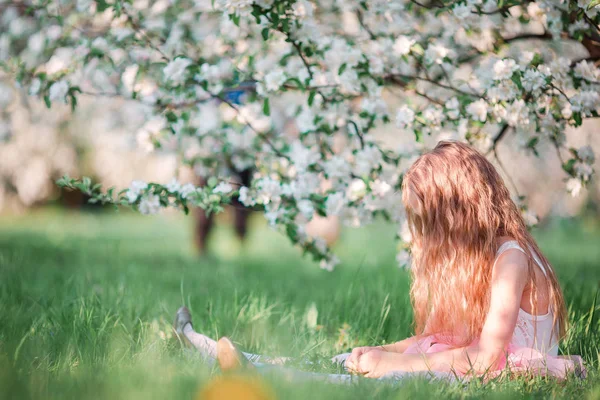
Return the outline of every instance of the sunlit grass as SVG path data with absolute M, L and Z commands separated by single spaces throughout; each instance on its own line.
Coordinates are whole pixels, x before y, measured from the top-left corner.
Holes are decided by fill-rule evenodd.
M 196 329 L 214 337 L 229 335 L 247 351 L 319 360 L 358 345 L 392 342 L 411 334 L 411 317 L 408 294 L 409 274 L 397 268 L 394 259 L 394 228 L 380 225 L 357 231 L 346 231 L 337 249 L 343 264 L 333 273 L 324 272 L 256 218 L 247 242 L 242 247 L 226 227 L 217 230 L 211 244 L 214 255 L 200 259 L 194 253 L 191 237 L 191 219 L 177 216 L 146 218 L 127 213 L 71 214 L 59 211 L 47 211 L 24 217 L 0 217 L 0 398 L 114 398 L 133 399 L 164 398 L 192 398 L 217 372 L 191 351 L 184 351 L 171 337 L 170 324 L 175 310 L 183 303 L 191 308 Z M 600 395 L 598 372 L 600 337 L 597 296 L 600 273 L 600 229 L 599 224 L 562 221 L 537 232 L 542 247 L 558 270 L 573 320 L 572 330 L 561 350 L 566 353 L 582 354 L 590 366 L 590 377 L 584 382 L 573 380 L 563 383 L 542 380 L 460 385 L 412 380 L 393 385 L 365 380 L 346 388 L 323 383 L 287 382 L 271 374 L 267 378 L 279 398 L 439 398 L 541 396 L 596 398 Z M 334 372 L 337 368 L 327 363 L 302 367 L 309 370 Z M 318 313 L 315 327 L 314 310 Z

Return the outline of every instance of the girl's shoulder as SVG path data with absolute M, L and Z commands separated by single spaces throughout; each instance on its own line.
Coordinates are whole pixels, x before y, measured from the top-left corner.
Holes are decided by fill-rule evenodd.
M 500 255 L 508 250 L 514 249 L 519 250 L 524 253 L 526 252 L 514 238 L 507 236 L 501 237 L 497 240 L 498 245 L 496 253 L 496 257 L 497 259 Z
M 522 269 L 526 271 L 528 267 L 528 259 L 525 251 L 516 240 L 510 237 L 501 237 L 498 241 L 498 246 L 495 257 L 494 264 L 494 269 L 502 268 L 506 265 L 512 265 L 508 268 L 513 268 Z M 510 250 L 518 250 L 516 251 L 508 251 Z

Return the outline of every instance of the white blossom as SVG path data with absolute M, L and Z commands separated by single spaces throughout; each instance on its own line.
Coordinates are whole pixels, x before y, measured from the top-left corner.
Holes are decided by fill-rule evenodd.
M 188 198 L 190 194 L 196 192 L 196 188 L 193 184 L 189 183 L 188 183 L 184 185 L 179 189 L 180 196 L 185 199 L 186 198 Z
M 95 49 L 99 50 L 103 52 L 108 52 L 109 48 L 108 42 L 107 42 L 105 38 L 101 37 L 97 37 L 91 44 L 91 47 Z
M 163 72 L 166 80 L 171 82 L 175 84 L 180 84 L 184 82 L 186 77 L 186 71 L 188 67 L 192 64 L 192 61 L 186 58 L 182 57 L 178 57 L 168 63 L 166 67 L 164 67 Z
M 406 105 L 402 105 L 397 111 L 396 116 L 396 123 L 397 127 L 402 129 L 407 128 L 411 128 L 415 118 L 415 112 Z
M 588 145 L 580 147 L 577 151 L 577 156 L 585 163 L 590 164 L 590 165 L 594 163 L 595 159 L 595 155 L 593 150 L 591 146 Z
M 488 105 L 485 100 L 481 99 L 471 103 L 466 107 L 466 111 L 473 119 L 478 121 L 485 122 L 487 118 L 488 109 Z
M 300 132 L 305 132 L 312 131 L 316 130 L 316 126 L 314 122 L 315 117 L 311 110 L 307 108 L 304 108 L 297 118 L 296 123 Z
M 444 113 L 442 108 L 436 105 L 434 106 L 430 106 L 425 109 L 422 114 L 424 120 L 431 126 L 436 128 L 440 126 L 445 117 Z
M 49 98 L 51 102 L 57 101 L 66 102 L 66 97 L 69 91 L 69 85 L 65 80 L 61 80 L 54 83 L 50 86 L 49 93 Z
M 332 255 L 328 258 L 324 259 L 320 261 L 320 268 L 331 272 L 340 261 L 335 255 Z
M 278 90 L 282 86 L 286 80 L 285 72 L 281 68 L 276 68 L 265 75 L 264 82 L 266 90 L 270 92 Z
M 583 187 L 581 180 L 576 178 L 572 178 L 567 181 L 566 185 L 566 189 L 573 197 L 577 197 L 580 193 Z
M 397 253 L 396 257 L 396 261 L 399 267 L 404 268 L 409 267 L 411 262 L 411 258 L 410 254 L 406 249 L 402 249 Z
M 527 226 L 533 227 L 534 226 L 538 224 L 539 220 L 539 219 L 536 214 L 531 211 L 528 209 L 524 209 L 520 212 Z
M 325 172 L 329 178 L 338 178 L 342 179 L 346 178 L 350 175 L 351 171 L 351 167 L 349 163 L 342 157 L 337 154 L 330 159 L 325 162 L 324 167 Z
M 520 99 L 513 102 L 509 104 L 506 108 L 506 115 L 505 119 L 509 126 L 516 127 L 522 125 L 528 125 L 530 121 L 529 118 L 529 111 L 526 105 L 524 100 Z
M 456 4 L 452 9 L 454 14 L 458 19 L 463 20 L 464 20 L 472 16 L 471 11 L 471 6 L 467 4 Z
M 425 59 L 428 64 L 442 64 L 445 58 L 450 56 L 450 50 L 442 45 L 434 44 L 430 44 L 427 48 L 425 52 Z
M 446 114 L 450 119 L 458 119 L 460 115 L 460 104 L 457 98 L 455 97 L 450 98 L 452 99 L 447 100 L 445 104 L 445 108 L 447 109 Z
M 147 183 L 143 181 L 135 180 L 136 181 L 132 181 L 126 193 L 126 196 L 130 204 L 131 203 L 135 203 L 143 190 L 147 189 L 148 185 Z
M 499 80 L 510 79 L 514 72 L 519 68 L 515 60 L 511 59 L 502 59 L 504 60 L 499 60 L 494 64 L 493 69 L 494 75 L 494 79 Z
M 37 78 L 35 78 L 32 82 L 29 88 L 29 94 L 32 95 L 37 95 L 39 92 L 41 88 L 41 80 Z
M 233 187 L 230 183 L 224 182 L 220 182 L 212 191 L 213 193 L 218 194 L 226 194 L 230 193 L 233 189 Z
M 154 194 L 150 194 L 150 195 L 142 197 L 142 198 L 138 207 L 140 213 L 145 214 L 155 214 L 159 212 L 161 207 L 160 202 L 160 197 Z
M 326 201 L 326 214 L 329 216 L 339 216 L 346 205 L 346 200 L 343 192 L 334 192 L 336 193 L 329 194 Z
M 574 74 L 575 76 L 589 81 L 596 82 L 600 81 L 600 69 L 595 66 L 594 63 L 588 62 L 587 60 L 583 60 L 575 65 L 574 70 Z
M 298 209 L 303 216 L 308 220 L 312 219 L 312 218 L 314 214 L 314 207 L 311 201 L 307 199 L 303 199 L 299 201 L 298 200 L 297 205 Z
M 135 89 L 135 83 L 137 75 L 139 70 L 139 67 L 136 63 L 125 68 L 124 72 L 121 76 L 121 81 L 128 94 L 134 93 Z
M 295 141 L 292 145 L 290 151 L 290 158 L 296 167 L 299 172 L 304 172 L 310 166 L 316 163 L 320 159 L 320 155 L 316 152 L 306 147 L 299 141 Z
M 378 179 L 376 180 L 371 182 L 369 185 L 373 194 L 376 196 L 381 197 L 385 196 L 392 188 L 390 184 L 384 181 Z
M 409 54 L 412 46 L 415 44 L 415 40 L 410 38 L 406 36 L 400 35 L 402 36 L 397 37 L 394 43 L 393 48 L 394 51 L 397 55 L 402 56 Z
M 523 86 L 526 90 L 531 92 L 536 91 L 544 86 L 547 83 L 543 74 L 536 70 L 531 69 L 527 69 L 523 75 L 522 82 Z
M 264 178 L 257 182 L 257 194 L 256 198 L 258 203 L 263 204 L 268 204 L 273 201 L 278 202 L 282 193 L 281 183 L 271 178 Z
M 600 104 L 600 95 L 597 90 L 583 90 L 571 97 L 571 102 L 573 111 L 581 112 L 585 115 L 588 115 L 592 111 L 596 111 Z
M 361 176 L 369 174 L 373 169 L 378 167 L 382 160 L 381 151 L 377 148 L 372 146 L 368 146 L 358 151 L 355 156 L 355 166 L 354 170 L 357 175 Z
M 412 234 L 407 220 L 404 220 L 401 225 L 400 231 L 399 232 L 399 236 L 401 240 L 405 243 L 411 243 L 412 241 Z
M 593 169 L 591 165 L 584 163 L 579 163 L 579 162 L 574 165 L 574 169 L 578 177 L 579 178 L 584 181 L 588 181 L 593 172 Z
M 347 192 L 347 196 L 350 201 L 354 201 L 358 200 L 362 198 L 366 195 L 367 189 L 365 182 L 361 179 L 354 179 L 350 184 Z
M 239 189 L 239 194 L 238 198 L 239 200 L 244 206 L 249 207 L 254 206 L 256 202 L 255 201 L 251 196 L 249 188 L 248 188 L 244 186 Z

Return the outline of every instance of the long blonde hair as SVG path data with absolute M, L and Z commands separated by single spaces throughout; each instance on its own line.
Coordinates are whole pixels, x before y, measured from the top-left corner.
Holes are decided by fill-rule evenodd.
M 518 208 L 511 198 L 509 191 L 493 165 L 481 154 L 466 143 L 442 141 L 432 151 L 420 156 L 403 177 L 402 195 L 412 236 L 411 250 L 413 255 L 411 296 L 415 319 L 416 334 L 436 334 L 441 340 L 457 346 L 469 344 L 480 335 L 489 306 L 492 270 L 499 238 L 505 236 L 516 240 L 528 256 L 528 281 L 532 295 L 533 313 L 537 312 L 537 291 L 532 251 L 546 267 L 549 284 L 549 303 L 554 315 L 554 326 L 559 328 L 556 333 L 562 338 L 566 327 L 566 311 L 563 296 L 554 271 L 529 232 Z M 413 208 L 409 199 L 412 195 L 418 204 L 418 209 Z

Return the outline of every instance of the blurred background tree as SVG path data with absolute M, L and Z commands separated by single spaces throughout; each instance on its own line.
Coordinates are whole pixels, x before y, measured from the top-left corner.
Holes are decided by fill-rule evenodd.
M 242 237 L 248 213 L 243 207 L 263 211 L 268 221 L 330 269 L 338 260 L 328 249 L 339 233 L 338 224 L 361 227 L 380 215 L 396 223 L 401 238 L 403 218 L 399 192 L 403 172 L 421 152 L 443 139 L 466 140 L 488 155 L 501 170 L 530 224 L 550 214 L 573 215 L 600 198 L 597 185 L 589 190 L 600 140 L 594 133 L 600 100 L 598 5 L 594 2 L 535 1 L 319 1 L 180 0 L 84 1 L 7 1 L 0 3 L 0 61 L 4 72 L 0 98 L 0 151 L 0 206 L 14 210 L 41 204 L 60 195 L 54 183 L 61 175 L 91 176 L 93 180 L 61 180 L 62 185 L 79 189 L 85 196 L 65 200 L 71 204 L 86 200 L 133 205 L 143 213 L 153 213 L 164 207 L 198 207 L 197 244 L 203 249 L 211 223 L 209 214 L 234 202 L 237 230 Z M 118 188 L 109 197 L 95 182 Z M 405 245 L 399 245 L 399 263 L 406 263 Z

